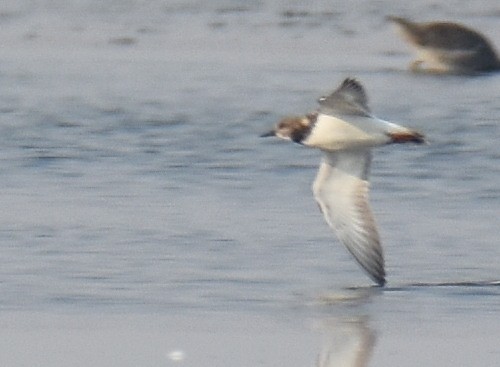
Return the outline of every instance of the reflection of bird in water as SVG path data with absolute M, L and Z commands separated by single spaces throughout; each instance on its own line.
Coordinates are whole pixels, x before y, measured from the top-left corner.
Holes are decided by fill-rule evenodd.
M 362 319 L 356 319 L 358 320 L 346 321 L 327 320 L 322 327 L 325 333 L 325 342 L 321 351 L 318 357 L 317 367 L 366 367 L 373 351 L 376 339 L 375 332 L 368 327 L 366 320 Z
M 410 69 L 414 71 L 426 71 L 440 73 L 469 73 L 491 71 L 500 69 L 500 61 L 491 43 L 482 35 L 478 32 L 462 25 L 450 22 L 438 22 L 416 23 L 401 17 L 390 16 L 386 18 L 396 24 L 406 40 L 416 48 L 418 59 L 412 62 Z
M 349 251 L 373 280 L 383 287 L 385 283 L 384 257 L 376 225 L 368 201 L 369 183 L 368 179 L 371 160 L 371 148 L 394 143 L 424 143 L 424 137 L 419 133 L 402 126 L 379 119 L 372 115 L 368 106 L 366 93 L 360 83 L 353 79 L 348 78 L 331 94 L 319 100 L 320 112 L 298 117 L 288 117 L 281 120 L 273 130 L 261 136 L 273 136 L 322 150 L 324 154 L 313 188 L 314 195 L 326 221 Z

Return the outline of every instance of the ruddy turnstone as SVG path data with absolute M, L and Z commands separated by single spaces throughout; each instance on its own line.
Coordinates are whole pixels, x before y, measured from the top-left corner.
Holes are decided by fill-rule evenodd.
M 334 92 L 318 100 L 319 106 L 318 111 L 304 116 L 285 117 L 269 132 L 260 136 L 264 137 L 273 136 L 322 150 L 324 154 L 317 176 L 312 187 L 315 198 L 327 223 L 361 266 L 375 282 L 382 287 L 385 283 L 384 257 L 376 225 L 368 201 L 369 183 L 368 178 L 371 159 L 371 151 L 373 147 L 394 143 L 425 143 L 424 136 L 413 130 L 378 118 L 372 115 L 368 106 L 366 94 L 361 84 L 354 79 L 346 78 Z

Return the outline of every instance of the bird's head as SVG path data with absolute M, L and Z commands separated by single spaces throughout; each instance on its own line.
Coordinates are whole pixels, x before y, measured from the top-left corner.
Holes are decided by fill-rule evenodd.
M 303 116 L 289 116 L 284 118 L 280 120 L 273 130 L 270 131 L 261 135 L 261 137 L 266 137 L 275 136 L 285 140 L 290 140 L 299 143 L 308 135 L 317 117 L 316 113 Z

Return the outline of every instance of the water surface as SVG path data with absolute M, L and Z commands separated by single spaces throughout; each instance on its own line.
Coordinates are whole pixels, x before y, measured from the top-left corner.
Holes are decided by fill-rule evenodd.
M 480 29 L 500 47 L 494 36 L 500 34 L 498 5 L 494 1 L 403 4 L 340 2 L 209 1 L 79 1 L 4 1 L 0 7 L 2 55 L 0 59 L 0 169 L 2 183 L 0 193 L 0 311 L 2 358 L 8 366 L 44 365 L 48 366 L 225 365 L 255 366 L 352 365 L 355 358 L 363 358 L 366 366 L 417 366 L 496 365 L 499 357 L 498 339 L 499 289 L 498 244 L 500 101 L 500 75 L 436 77 L 407 73 L 410 52 L 383 18 L 390 12 L 421 20 L 452 19 Z M 321 154 L 293 144 L 257 138 L 285 114 L 301 114 L 316 109 L 316 99 L 334 89 L 347 76 L 357 77 L 366 87 L 375 115 L 420 130 L 428 136 L 429 146 L 390 146 L 377 150 L 373 164 L 371 200 L 385 246 L 388 289 L 369 288 L 371 283 L 329 231 L 309 191 Z

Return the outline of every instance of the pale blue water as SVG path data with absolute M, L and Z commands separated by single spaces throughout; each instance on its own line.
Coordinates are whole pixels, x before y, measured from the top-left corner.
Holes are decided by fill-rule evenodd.
M 4 365 L 120 365 L 300 365 L 335 365 L 315 338 L 324 333 L 342 339 L 345 332 L 370 351 L 367 365 L 445 366 L 466 365 L 496 366 L 499 355 L 500 287 L 481 282 L 499 281 L 498 215 L 500 207 L 500 74 L 475 77 L 442 77 L 407 74 L 411 55 L 383 16 L 399 13 L 419 20 L 452 19 L 480 29 L 500 48 L 500 9 L 495 1 L 431 3 L 356 2 L 214 1 L 13 1 L 0 4 L 0 83 L 0 203 L 0 325 Z M 321 154 L 297 145 L 257 138 L 285 114 L 301 114 L 315 108 L 315 99 L 333 89 L 346 76 L 356 76 L 365 86 L 375 115 L 422 131 L 429 137 L 430 146 L 390 146 L 377 150 L 372 168 L 372 204 L 384 243 L 389 284 L 386 291 L 363 288 L 371 284 L 328 229 L 315 205 L 310 189 Z M 172 348 L 185 349 L 186 358 L 173 363 L 167 352 Z

